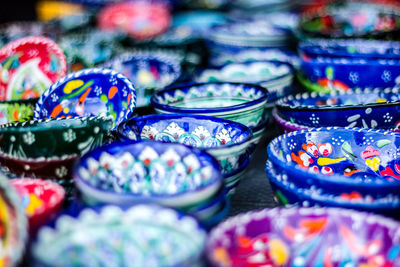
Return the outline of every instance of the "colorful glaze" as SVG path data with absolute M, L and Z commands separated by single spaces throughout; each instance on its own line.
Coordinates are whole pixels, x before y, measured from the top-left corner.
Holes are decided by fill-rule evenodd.
M 90 209 L 84 209 L 76 219 L 66 215 L 58 218 L 55 229 L 47 227 L 40 230 L 37 241 L 33 245 L 32 251 L 36 263 L 44 265 L 71 266 L 71 264 L 78 266 L 83 265 L 90 267 L 106 265 L 127 266 L 131 265 L 140 266 L 195 266 L 200 259 L 206 240 L 206 232 L 200 227 L 195 219 L 182 215 L 171 209 L 147 205 L 139 205 L 124 211 L 114 206 L 108 206 L 97 212 Z
M 13 100 L 33 98 L 37 98 L 53 83 L 66 75 L 66 60 L 62 51 L 54 41 L 44 37 L 26 37 L 9 43 L 0 49 L 0 100 Z
M 25 121 L 29 120 L 33 118 L 33 112 L 38 99 L 28 99 L 24 100 L 16 100 L 4 101 L 0 101 L 0 125 L 13 122 L 18 122 Z
M 1 243 L 0 247 L 2 252 L 0 259 L 0 264 L 3 266 L 18 266 L 22 259 L 27 239 L 27 222 L 25 214 L 20 204 L 20 200 L 14 188 L 9 182 L 7 177 L 2 174 L 0 176 L 0 237 Z
M 277 99 L 285 95 L 289 91 L 288 87 L 292 84 L 294 76 L 294 71 L 290 64 L 282 62 L 272 61 L 257 61 L 255 62 L 236 64 L 229 64 L 216 69 L 206 69 L 200 72 L 195 79 L 198 82 L 228 82 L 251 83 L 255 83 L 268 89 L 269 97 L 268 102 L 273 102 Z
M 87 69 L 72 73 L 54 83 L 39 99 L 34 112 L 34 119 L 71 117 L 94 116 L 102 115 L 104 116 L 112 116 L 115 126 L 129 118 L 132 115 L 136 105 L 136 96 L 135 89 L 131 81 L 123 75 L 112 70 L 93 68 L 95 69 Z
M 367 39 L 372 38 L 382 39 L 396 37 L 400 27 L 400 21 L 399 10 L 396 5 L 389 5 L 379 2 L 371 3 L 351 1 L 349 2 L 336 2 L 328 3 L 320 8 L 304 13 L 300 21 L 299 27 L 301 31 L 310 37 L 335 38 L 353 38 L 358 37 Z
M 338 93 L 333 92 L 329 94 L 304 93 L 278 100 L 276 104 L 278 115 L 283 119 L 303 126 L 312 127 L 329 127 L 334 126 L 347 127 L 372 128 L 392 130 L 400 127 L 400 100 L 398 88 L 388 88 L 384 90 L 378 89 L 370 90 L 370 89 L 350 91 Z
M 338 194 L 351 192 L 355 190 L 363 194 L 368 194 L 375 198 L 379 198 L 390 194 L 399 195 L 400 177 L 397 156 L 399 138 L 395 133 L 369 129 L 331 127 L 314 129 L 289 133 L 274 139 L 268 146 L 268 152 L 269 158 L 276 167 L 285 170 L 297 186 L 303 188 L 311 185 L 324 189 L 328 193 Z
M 272 112 L 272 117 L 273 115 L 274 120 L 279 128 L 282 134 L 288 133 L 296 131 L 309 129 L 313 127 L 309 127 L 297 124 L 290 121 L 287 121 L 279 116 L 277 111 L 275 107 Z
M 108 5 L 101 10 L 98 17 L 98 26 L 104 30 L 121 30 L 126 33 L 137 39 L 146 39 L 157 36 L 167 30 L 170 24 L 170 14 L 167 6 L 161 2 L 146 2 L 140 1 L 138 2 L 130 2 L 116 3 Z
M 313 39 L 299 44 L 299 49 L 307 56 L 313 58 L 320 56 L 322 57 L 343 58 L 357 58 L 380 59 L 400 59 L 400 42 L 388 41 L 382 41 L 358 39 Z
M 155 142 L 151 141 L 142 141 L 134 143 L 130 142 L 112 144 L 95 150 L 83 156 L 74 169 L 74 176 L 77 187 L 81 192 L 85 201 L 90 204 L 103 203 L 123 205 L 129 205 L 145 201 L 155 202 L 174 207 L 185 207 L 193 205 L 215 194 L 222 184 L 222 178 L 219 172 L 218 162 L 207 153 L 191 149 L 180 144 Z
M 291 208 L 285 209 L 275 208 L 250 212 L 236 216 L 227 220 L 212 230 L 207 242 L 207 255 L 214 266 L 343 266 L 347 265 L 356 266 L 400 266 L 398 260 L 400 256 L 399 223 L 380 216 L 343 209 L 325 208 Z
M 338 207 L 370 212 L 392 217 L 399 218 L 400 204 L 400 199 L 399 195 L 388 194 L 378 198 L 374 198 L 370 195 L 364 195 L 358 192 L 356 188 L 352 191 L 345 192 L 337 194 L 326 193 L 324 189 L 313 186 L 308 188 L 298 187 L 292 181 L 292 177 L 287 175 L 286 171 L 281 169 L 276 169 L 272 162 L 268 161 L 267 162 L 265 169 L 268 178 L 272 188 L 274 191 L 274 196 L 278 203 L 285 206 L 290 206 L 295 205 L 307 207 L 313 206 Z
M 115 58 L 111 61 L 107 63 L 102 67 L 112 69 L 123 74 L 132 81 L 136 88 L 137 100 L 137 107 L 149 106 L 151 95 L 156 91 L 168 87 L 179 79 L 182 74 L 181 63 L 183 62 L 183 58 L 178 54 L 161 50 L 149 50 L 147 51 L 138 51 L 126 53 Z
M 185 85 L 163 90 L 156 93 L 152 96 L 151 101 L 152 105 L 158 113 L 180 113 L 213 116 L 231 120 L 241 123 L 251 128 L 259 124 L 262 119 L 266 102 L 267 102 L 268 93 L 266 89 L 257 85 L 234 83 L 212 82 L 214 83 L 202 83 Z
M 25 209 L 25 212 L 29 219 L 29 225 L 31 233 L 36 231 L 40 226 L 46 223 L 54 217 L 61 210 L 62 204 L 65 198 L 65 191 L 62 186 L 61 186 L 56 183 L 48 181 L 36 179 L 13 179 L 9 181 L 15 188 L 21 198 L 22 205 Z
M 352 88 L 381 88 L 394 87 L 400 83 L 400 60 L 394 59 L 375 59 L 353 58 L 331 58 L 325 57 L 309 58 L 303 54 L 301 58 L 301 74 L 299 77 L 301 83 L 309 90 L 317 92 L 347 91 Z
M 175 142 L 203 149 L 217 159 L 222 169 L 222 174 L 226 175 L 235 171 L 239 166 L 240 159 L 243 157 L 248 158 L 252 149 L 250 142 L 252 135 L 251 130 L 242 124 L 223 119 L 206 116 L 192 115 L 183 115 L 162 114 L 158 115 L 151 115 L 134 118 L 122 124 L 118 128 L 118 132 L 121 138 L 131 140 L 152 140 L 164 142 Z
M 78 117 L 76 118 L 60 118 L 54 119 L 32 120 L 26 122 L 22 122 L 0 125 L 0 149 L 3 154 L 18 158 L 42 158 L 61 157 L 67 155 L 77 155 L 84 154 L 93 149 L 109 141 L 109 132 L 112 127 L 112 119 L 103 117 Z

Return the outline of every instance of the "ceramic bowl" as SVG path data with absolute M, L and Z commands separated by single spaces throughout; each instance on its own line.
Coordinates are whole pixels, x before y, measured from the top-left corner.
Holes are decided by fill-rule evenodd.
M 241 123 L 249 127 L 253 127 L 259 124 L 262 119 L 265 105 L 267 101 L 268 93 L 266 89 L 257 85 L 233 83 L 212 82 L 214 83 L 201 83 L 185 85 L 163 90 L 156 93 L 152 96 L 151 101 L 152 105 L 158 113 L 180 113 L 212 116 L 227 119 Z
M 304 42 L 299 44 L 299 49 L 307 56 L 313 58 L 320 56 L 322 57 L 343 58 L 353 58 L 376 59 L 400 59 L 400 42 L 357 39 L 316 39 Z
M 294 76 L 294 68 L 289 64 L 284 62 L 270 61 L 257 61 L 259 62 L 254 62 L 238 64 L 230 64 L 214 69 L 206 69 L 202 71 L 195 77 L 195 81 L 200 82 L 230 82 L 251 83 L 255 83 L 268 89 L 268 103 L 273 102 L 277 99 L 285 95 L 289 91 L 287 88 L 292 84 Z
M 253 264 L 277 266 L 322 266 L 326 265 L 339 266 L 350 264 L 357 266 L 378 261 L 383 264 L 396 266 L 399 255 L 399 223 L 381 216 L 343 209 L 329 208 L 275 208 L 273 209 L 265 209 L 241 214 L 227 220 L 212 230 L 207 243 L 207 255 L 213 266 L 244 266 Z M 372 245 L 374 249 L 364 253 Z
M 130 205 L 140 202 L 153 202 L 174 207 L 192 206 L 210 197 L 216 193 L 222 184 L 222 178 L 219 171 L 218 162 L 211 156 L 205 152 L 193 150 L 183 145 L 174 143 L 165 143 L 150 141 L 143 141 L 134 143 L 129 142 L 117 143 L 97 149 L 83 156 L 74 169 L 74 178 L 77 186 L 86 202 L 91 205 L 101 203 L 124 205 Z
M 251 156 L 250 158 L 250 154 L 248 157 L 242 157 L 238 163 L 238 166 L 234 172 L 227 174 L 223 176 L 227 193 L 227 196 L 230 197 L 235 193 L 236 189 L 245 173 L 246 173 L 248 165 L 250 164 Z
M 33 118 L 33 112 L 38 99 L 15 100 L 0 101 L 0 125 L 13 122 L 19 122 L 29 120 Z
M 177 81 L 182 76 L 181 62 L 183 62 L 183 58 L 178 54 L 161 50 L 148 50 L 146 51 L 138 51 L 126 53 L 115 58 L 111 61 L 107 63 L 102 67 L 112 69 L 123 74 L 129 79 L 130 79 L 135 86 L 137 98 L 137 107 L 149 106 L 152 93 L 169 86 Z
M 9 181 L 14 187 L 20 196 L 22 204 L 29 219 L 29 225 L 31 233 L 34 233 L 39 227 L 48 222 L 61 211 L 62 205 L 65 198 L 65 191 L 62 186 L 61 186 L 56 183 L 49 181 L 37 179 L 13 179 Z
M 89 209 L 83 210 L 77 218 L 65 215 L 58 219 L 55 228 L 46 227 L 40 230 L 37 241 L 33 244 L 32 251 L 35 261 L 45 266 L 56 266 L 84 265 L 90 267 L 113 264 L 120 266 L 132 265 L 139 266 L 195 266 L 200 260 L 206 240 L 206 231 L 199 226 L 196 220 L 188 216 L 182 215 L 171 209 L 147 205 L 138 205 L 125 211 L 113 206 L 104 207 L 99 213 Z
M 101 9 L 98 15 L 98 26 L 100 29 L 108 31 L 113 30 L 119 30 L 124 32 L 139 40 L 151 38 L 160 34 L 167 30 L 170 25 L 170 13 L 168 7 L 165 3 L 158 1 L 152 2 L 139 1 L 135 2 L 129 2 L 115 3 L 108 5 Z
M 288 121 L 284 119 L 279 116 L 277 111 L 275 107 L 272 112 L 272 115 L 277 125 L 281 132 L 282 133 L 288 133 L 296 131 L 303 130 L 311 129 L 313 127 L 309 127 L 297 124 L 290 121 Z
M 307 207 L 314 206 L 337 207 L 357 210 L 371 212 L 396 218 L 399 218 L 400 203 L 400 199 L 398 195 L 389 194 L 379 198 L 374 198 L 369 195 L 363 195 L 356 191 L 350 191 L 346 193 L 334 194 L 326 193 L 323 189 L 312 186 L 309 188 L 300 188 L 291 182 L 291 177 L 287 175 L 285 171 L 280 169 L 278 171 L 270 161 L 268 161 L 265 169 L 272 188 L 274 192 L 274 196 L 278 203 L 286 206 L 291 205 L 295 205 Z
M 250 141 L 252 137 L 252 133 L 250 129 L 242 124 L 227 120 L 208 116 L 160 114 L 161 115 L 151 115 L 133 118 L 122 124 L 118 128 L 118 132 L 121 138 L 127 140 L 152 140 L 166 142 L 175 142 L 194 147 L 201 148 L 216 158 L 221 166 L 222 174 L 229 174 L 236 170 L 242 157 L 247 158 L 252 148 Z
M 386 39 L 396 38 L 396 34 L 399 32 L 400 22 L 399 8 L 395 5 L 380 4 L 380 2 L 371 3 L 359 1 L 337 2 L 333 1 L 316 9 L 312 9 L 311 11 L 304 13 L 300 21 L 299 27 L 301 31 L 310 37 L 335 38 L 347 38 Z
M 195 11 L 183 12 L 175 14 L 173 17 L 171 28 L 192 29 L 197 35 L 201 36 L 207 33 L 212 27 L 217 25 L 221 25 L 227 22 L 228 20 L 225 14 L 220 12 L 205 10 L 197 10 Z
M 9 43 L 0 49 L 0 61 L 1 65 L 0 82 L 0 100 L 15 100 L 33 98 L 37 98 L 53 83 L 65 75 L 67 68 L 65 56 L 60 47 L 53 40 L 43 37 L 25 37 Z
M 352 88 L 382 88 L 393 87 L 400 83 L 400 60 L 396 59 L 375 59 L 353 58 L 332 58 L 324 57 L 310 58 L 304 55 L 301 58 L 301 73 L 299 79 L 303 86 L 312 91 L 321 92 L 342 91 L 346 91 Z
M 27 220 L 23 209 L 20 204 L 20 200 L 17 193 L 11 184 L 9 183 L 8 178 L 1 173 L 0 176 L 0 207 L 1 213 L 0 217 L 1 223 L 1 232 L 2 254 L 1 258 L 3 266 L 18 266 L 22 259 L 28 237 L 27 232 Z
M 34 112 L 34 119 L 69 117 L 94 116 L 100 115 L 112 116 L 115 126 L 132 116 L 136 105 L 136 96 L 135 89 L 131 81 L 123 75 L 112 70 L 95 68 L 93 69 L 87 69 L 72 73 L 59 80 L 50 87 L 39 99 Z
M 32 120 L 25 122 L 12 123 L 0 125 L 0 151 L 4 154 L 20 158 L 41 158 L 60 157 L 66 155 L 78 155 L 83 154 L 103 144 L 108 141 L 109 132 L 112 126 L 112 119 L 103 117 L 77 117 L 75 118 L 62 118 L 52 119 Z
M 284 119 L 298 124 L 310 127 L 328 127 L 332 126 L 386 129 L 388 130 L 400 128 L 400 116 L 397 115 L 400 110 L 399 88 L 389 89 L 382 90 L 380 89 L 370 90 L 359 90 L 336 93 L 332 92 L 329 94 L 305 93 L 287 97 L 277 101 L 276 105 L 279 116 Z
M 336 195 L 356 191 L 363 195 L 369 195 L 374 198 L 380 198 L 389 194 L 398 195 L 400 186 L 400 178 L 396 156 L 398 151 L 397 144 L 400 140 L 397 134 L 390 132 L 368 129 L 330 127 L 313 129 L 289 133 L 276 138 L 268 145 L 268 154 L 269 158 L 276 168 L 283 169 L 296 185 L 300 188 L 306 188 L 312 186 L 323 189 L 327 193 Z

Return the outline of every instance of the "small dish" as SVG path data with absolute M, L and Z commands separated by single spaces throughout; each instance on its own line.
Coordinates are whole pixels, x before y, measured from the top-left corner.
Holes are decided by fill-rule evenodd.
M 251 128 L 257 125 L 261 122 L 268 96 L 268 93 L 266 89 L 258 85 L 222 82 L 215 82 L 211 83 L 201 83 L 185 85 L 168 89 L 162 90 L 152 95 L 151 102 L 157 113 L 180 113 L 213 116 L 231 120 L 241 123 Z
M 0 125 L 13 122 L 20 122 L 29 120 L 33 118 L 33 112 L 38 99 L 15 100 L 0 101 Z
M 53 83 L 62 77 L 66 75 L 67 68 L 65 55 L 59 46 L 53 40 L 43 37 L 26 37 L 11 42 L 7 44 L 0 49 L 0 60 L 1 66 L 0 73 L 0 100 L 15 100 L 33 98 L 37 98 Z
M 228 174 L 235 171 L 241 158 L 250 154 L 252 133 L 250 129 L 242 124 L 227 120 L 208 116 L 192 115 L 185 115 L 162 114 L 158 115 L 151 115 L 133 118 L 120 125 L 117 130 L 120 137 L 125 140 L 152 140 L 164 142 L 181 143 L 190 146 L 200 148 L 215 157 L 221 166 L 222 174 Z
M 42 158 L 61 157 L 67 155 L 78 155 L 83 154 L 107 142 L 112 125 L 112 118 L 98 117 L 85 117 L 65 118 L 34 120 L 0 125 L 0 151 L 4 154 L 14 157 L 23 158 Z
M 213 266 L 244 266 L 253 264 L 277 266 L 322 266 L 326 265 L 339 266 L 346 264 L 352 264 L 358 266 L 371 263 L 377 260 L 384 265 L 396 265 L 399 254 L 399 223 L 381 216 L 344 209 L 328 208 L 294 208 L 282 208 L 266 209 L 244 213 L 229 219 L 219 225 L 211 231 L 207 244 L 207 255 Z M 367 250 L 373 245 L 374 250 Z
M 98 25 L 101 30 L 120 30 L 139 40 L 148 39 L 156 36 L 166 31 L 170 25 L 170 13 L 166 4 L 162 2 L 151 2 L 140 1 L 136 2 L 129 2 L 115 3 L 108 5 L 101 9 L 98 18 Z
M 48 222 L 58 214 L 61 210 L 63 202 L 65 198 L 65 192 L 63 187 L 54 182 L 37 179 L 13 179 L 9 181 L 16 190 L 21 198 L 22 204 L 29 219 L 29 224 L 30 232 L 33 233 L 41 226 Z
M 278 114 L 282 119 L 305 126 L 312 127 L 330 127 L 334 126 L 343 127 L 373 128 L 390 130 L 400 128 L 400 101 L 398 88 L 388 88 L 384 90 L 379 89 L 351 90 L 344 92 L 332 92 L 329 94 L 305 93 L 287 97 L 277 101 L 276 105 Z
M 119 266 L 133 265 L 138 266 L 197 266 L 200 260 L 204 249 L 206 238 L 206 233 L 193 218 L 179 213 L 171 209 L 147 205 L 137 205 L 123 212 L 119 207 L 107 206 L 97 212 L 90 209 L 84 209 L 77 218 L 65 215 L 61 216 L 56 223 L 55 228 L 46 227 L 40 230 L 37 241 L 33 244 L 32 253 L 36 263 L 47 266 L 68 266 L 73 262 L 77 265 L 84 265 L 90 267 L 112 264 Z
M 148 50 L 146 51 L 139 51 L 129 52 L 119 56 L 110 61 L 105 63 L 102 67 L 112 69 L 125 75 L 135 86 L 137 97 L 137 103 L 136 107 L 144 107 L 149 105 L 151 96 L 154 92 L 167 87 L 176 82 L 182 75 L 181 63 L 183 62 L 183 58 L 178 54 L 161 50 Z
M 102 203 L 121 205 L 127 206 L 146 201 L 165 205 L 177 208 L 194 205 L 214 195 L 218 190 L 222 183 L 218 162 L 207 153 L 189 148 L 181 144 L 171 143 L 163 143 L 151 141 L 142 141 L 134 143 L 130 142 L 116 143 L 97 149 L 83 156 L 74 168 L 74 177 L 77 188 L 81 191 L 84 201 L 91 205 Z
M 299 187 L 313 186 L 323 189 L 326 193 L 338 195 L 356 190 L 363 195 L 369 195 L 375 199 L 383 197 L 389 194 L 398 195 L 400 186 L 400 174 L 398 174 L 398 162 L 397 157 L 399 137 L 396 133 L 370 129 L 330 127 L 299 131 L 276 137 L 268 146 L 268 157 L 276 168 L 282 169 L 292 178 L 292 182 Z
M 102 115 L 107 116 L 112 116 L 114 123 L 114 128 L 123 121 L 129 118 L 133 114 L 136 104 L 136 96 L 135 89 L 131 81 L 123 75 L 112 70 L 104 69 L 95 68 L 91 69 L 86 69 L 70 74 L 59 80 L 43 93 L 38 102 L 35 108 L 34 115 L 34 119 L 71 117 L 94 116 Z

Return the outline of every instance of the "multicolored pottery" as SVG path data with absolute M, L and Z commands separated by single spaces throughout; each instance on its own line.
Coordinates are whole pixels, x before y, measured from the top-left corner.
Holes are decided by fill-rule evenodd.
M 362 195 L 369 195 L 375 199 L 381 198 L 390 194 L 399 196 L 400 178 L 397 155 L 400 139 L 396 133 L 368 129 L 331 127 L 333 128 L 319 128 L 294 132 L 277 137 L 268 146 L 268 158 L 274 164 L 278 174 L 280 169 L 284 170 L 298 188 L 308 188 L 312 186 L 323 189 L 328 194 L 338 195 L 355 191 Z
M 379 89 L 369 90 L 370 89 L 350 91 L 338 93 L 333 92 L 329 94 L 306 93 L 288 97 L 277 101 L 276 105 L 277 109 L 277 113 L 282 119 L 305 126 L 312 127 L 329 127 L 333 126 L 386 129 L 386 130 L 397 129 L 400 127 L 400 100 L 398 88 L 388 89 L 383 90 Z
M 0 126 L 0 149 L 2 153 L 15 157 L 22 158 L 42 158 L 61 157 L 67 155 L 78 155 L 83 154 L 107 142 L 112 125 L 112 119 L 103 117 L 77 117 L 75 118 L 60 118 L 54 119 L 32 120 L 26 122 L 22 122 L 6 124 Z
M 399 222 L 376 215 L 343 209 L 327 208 L 275 208 L 250 212 L 236 216 L 227 220 L 212 230 L 207 242 L 207 255 L 213 266 L 314 266 L 372 266 L 399 266 L 400 237 Z
M 258 125 L 261 122 L 267 100 L 268 94 L 266 89 L 258 85 L 222 82 L 213 82 L 211 83 L 202 83 L 185 85 L 163 90 L 156 93 L 152 96 L 151 101 L 153 106 L 158 113 L 180 113 L 212 116 L 227 119 L 241 123 L 251 128 Z
M 190 146 L 204 149 L 218 160 L 224 175 L 234 172 L 237 168 L 241 158 L 248 157 L 252 148 L 250 142 L 252 137 L 252 133 L 250 129 L 242 124 L 227 120 L 208 116 L 160 114 L 161 115 L 151 115 L 133 118 L 122 124 L 118 128 L 118 132 L 121 138 L 127 140 L 152 140 L 166 142 L 175 142 L 184 144 Z
M 0 125 L 13 122 L 18 122 L 25 121 L 29 120 L 33 118 L 33 112 L 38 99 L 27 99 L 25 100 L 18 100 L 0 101 Z
M 132 115 L 136 105 L 136 96 L 135 89 L 131 81 L 123 75 L 112 70 L 93 68 L 95 69 L 87 69 L 72 73 L 54 83 L 39 99 L 34 112 L 34 119 L 69 117 L 96 116 L 100 115 L 112 117 L 115 126 L 129 118 Z
M 82 157 L 75 167 L 74 174 L 76 185 L 82 194 L 84 200 L 89 204 L 105 203 L 126 206 L 146 201 L 174 207 L 185 207 L 192 206 L 214 195 L 222 185 L 222 179 L 217 161 L 207 153 L 195 150 L 180 144 L 149 141 L 142 141 L 134 143 L 130 142 L 112 144 L 95 150 Z
M 364 195 L 356 191 L 349 191 L 346 193 L 335 194 L 331 193 L 327 193 L 324 189 L 313 186 L 308 188 L 298 187 L 291 181 L 292 177 L 287 175 L 287 173 L 283 170 L 277 168 L 268 160 L 265 169 L 270 183 L 273 190 L 276 201 L 282 205 L 287 206 L 297 205 L 307 207 L 314 206 L 337 207 L 357 210 L 371 212 L 396 218 L 399 218 L 400 204 L 400 195 L 388 194 L 381 197 L 375 198 L 368 194 Z
M 35 232 L 40 226 L 50 221 L 61 210 L 62 204 L 65 198 L 65 192 L 63 187 L 54 182 L 37 179 L 13 179 L 9 181 L 14 187 L 20 196 L 22 204 L 29 219 L 29 225 L 31 233 Z
M 168 87 L 179 79 L 182 74 L 181 64 L 183 61 L 183 57 L 176 53 L 159 50 L 148 50 L 146 51 L 138 51 L 126 53 L 117 57 L 103 65 L 104 68 L 112 69 L 123 74 L 132 81 L 135 86 L 137 99 L 137 107 L 149 106 L 151 95 L 156 91 Z
M 139 1 L 137 2 L 130 2 L 116 3 L 108 5 L 101 10 L 98 16 L 98 26 L 103 30 L 120 30 L 128 34 L 137 39 L 146 39 L 157 36 L 167 30 L 170 24 L 170 14 L 167 6 L 161 2 L 149 2 Z
M 66 60 L 62 51 L 54 41 L 44 37 L 26 37 L 7 44 L 0 49 L 0 100 L 14 100 L 32 98 L 37 98 L 53 83 L 62 77 L 66 75 Z
M 180 215 L 175 210 L 153 206 L 138 205 L 125 211 L 113 206 L 107 206 L 98 213 L 90 209 L 85 209 L 80 213 L 78 218 L 74 218 L 64 215 L 57 220 L 55 229 L 46 227 L 40 230 L 37 241 L 33 244 L 32 253 L 37 264 L 47 266 L 71 266 L 71 265 L 92 267 L 105 265 L 126 266 L 132 265 L 137 266 L 197 266 L 204 248 L 206 237 L 206 232 L 198 224 L 196 220 L 188 216 Z
M 8 180 L 6 176 L 0 173 L 0 221 L 1 229 L 0 233 L 1 245 L 1 252 L 0 261 L 2 266 L 18 266 L 23 256 L 27 239 L 27 220 L 23 209 L 20 204 L 20 200 L 15 190 Z

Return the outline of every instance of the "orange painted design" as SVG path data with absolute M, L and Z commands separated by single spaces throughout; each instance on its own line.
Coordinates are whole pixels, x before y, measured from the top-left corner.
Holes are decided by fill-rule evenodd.
M 112 86 L 109 91 L 108 94 L 108 99 L 112 99 L 118 91 L 118 88 L 116 86 Z
M 308 219 L 302 220 L 299 224 L 300 227 L 296 229 L 290 226 L 286 226 L 283 231 L 284 231 L 284 235 L 288 238 L 293 241 L 295 241 L 295 238 L 299 236 L 303 236 L 305 240 L 310 238 L 318 234 L 324 230 L 328 221 L 327 218 L 318 218 L 316 219 Z
M 63 110 L 63 106 L 62 108 L 61 104 L 59 104 L 55 107 L 54 108 L 52 112 L 51 111 L 51 116 L 52 118 L 56 118 Z
M 78 115 L 82 116 L 84 112 L 84 104 L 88 95 L 92 88 L 93 87 L 89 87 L 80 97 L 76 106 L 76 111 Z
M 128 97 L 127 105 L 128 104 L 129 106 L 131 99 L 131 95 L 129 92 Z
M 18 110 L 14 110 L 12 115 L 13 119 L 13 120 L 18 121 L 19 119 L 19 114 Z
M 352 192 L 349 194 L 345 193 L 341 194 L 341 196 L 339 197 L 350 200 L 361 199 L 363 198 L 361 194 L 357 192 Z
M 341 225 L 339 229 L 342 236 L 348 247 L 354 252 L 363 257 L 368 257 L 373 255 L 380 251 L 380 250 L 382 246 L 382 241 L 380 240 L 374 240 L 369 242 L 365 245 L 361 244 L 358 240 L 356 235 L 350 230 L 346 227 L 342 225 Z M 370 248 L 375 248 L 373 249 Z

